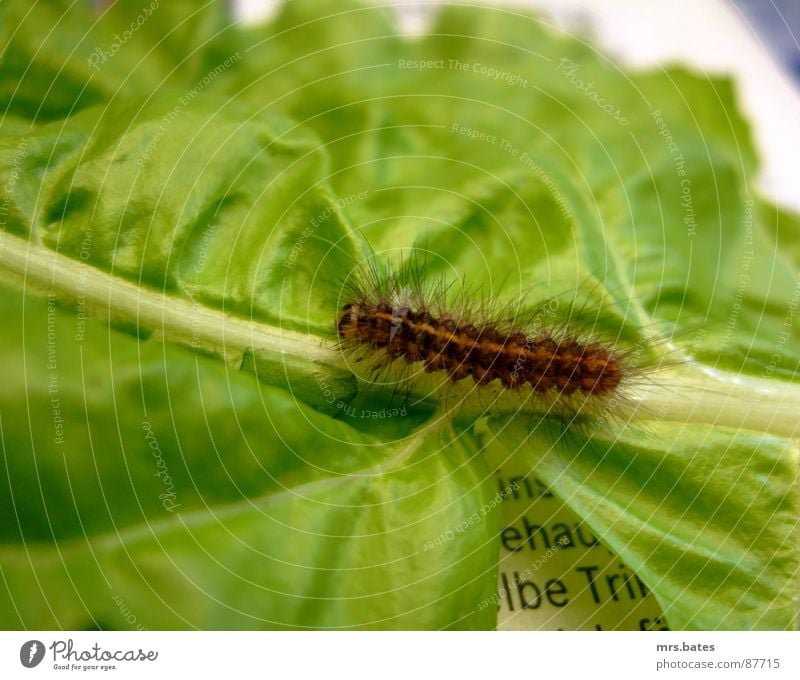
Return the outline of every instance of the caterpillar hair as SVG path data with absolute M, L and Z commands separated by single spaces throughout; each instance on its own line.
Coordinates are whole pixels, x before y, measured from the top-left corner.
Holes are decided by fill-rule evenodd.
M 615 335 L 598 331 L 591 319 L 601 313 L 598 303 L 577 307 L 572 301 L 559 313 L 563 303 L 551 296 L 532 306 L 530 294 L 501 305 L 482 290 L 427 276 L 424 258 L 415 252 L 397 268 L 379 263 L 373 255 L 344 282 L 335 326 L 341 350 L 358 362 L 367 361 L 372 384 L 394 384 L 397 389 L 412 392 L 410 385 L 426 376 L 434 378 L 434 391 L 448 384 L 462 388 L 462 392 L 491 395 L 493 403 L 511 398 L 517 406 L 530 399 L 549 411 L 569 416 L 606 413 L 609 402 L 622 403 L 630 387 L 645 374 L 640 365 L 643 347 L 622 342 L 620 332 Z

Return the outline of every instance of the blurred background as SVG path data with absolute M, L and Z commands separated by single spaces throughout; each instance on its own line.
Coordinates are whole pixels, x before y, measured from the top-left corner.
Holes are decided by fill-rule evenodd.
M 666 3 L 659 0 L 484 0 L 480 4 L 535 8 L 551 18 L 554 24 L 566 31 L 590 37 L 626 65 L 644 68 L 683 63 L 711 74 L 733 74 L 737 79 L 743 107 L 753 122 L 763 162 L 759 186 L 769 197 L 800 211 L 800 197 L 795 180 L 800 154 L 800 130 L 796 124 L 800 117 L 800 1 L 792 0 L 676 0 Z M 394 4 L 405 31 L 416 34 L 425 30 L 438 6 L 459 3 L 437 0 L 383 0 L 380 4 Z M 283 0 L 232 0 L 239 16 L 246 23 L 258 23 L 271 17 Z

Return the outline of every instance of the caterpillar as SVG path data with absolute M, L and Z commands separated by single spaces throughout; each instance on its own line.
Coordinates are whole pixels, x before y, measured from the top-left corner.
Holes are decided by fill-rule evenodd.
M 629 350 L 616 348 L 613 343 L 570 328 L 571 324 L 541 317 L 545 304 L 529 315 L 514 313 L 525 305 L 518 300 L 492 312 L 495 302 L 479 291 L 456 287 L 440 279 L 428 280 L 424 264 L 413 258 L 396 270 L 378 266 L 373 259 L 344 285 L 335 326 L 340 348 L 371 358 L 376 369 L 400 368 L 444 377 L 448 382 L 478 388 L 494 385 L 509 393 L 526 392 L 554 403 L 584 404 L 618 398 L 634 373 L 633 359 Z
M 577 391 L 594 395 L 607 395 L 613 393 L 622 379 L 621 363 L 612 351 L 594 342 L 583 344 L 574 337 L 557 338 L 545 330 L 532 337 L 518 329 L 500 330 L 490 323 L 477 326 L 469 321 L 460 322 L 447 313 L 437 318 L 423 304 L 416 309 L 406 306 L 391 305 L 383 300 L 360 299 L 345 305 L 337 324 L 338 335 L 344 341 L 383 350 L 393 359 L 402 359 L 407 363 L 423 362 L 425 372 L 446 371 L 454 383 L 471 376 L 478 385 L 488 384 L 497 378 L 506 389 L 516 389 L 528 383 L 535 392 L 544 393 L 554 390 L 561 394 L 570 395 Z

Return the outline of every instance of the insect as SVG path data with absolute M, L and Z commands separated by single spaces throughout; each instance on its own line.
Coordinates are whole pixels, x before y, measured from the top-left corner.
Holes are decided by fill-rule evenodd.
M 525 394 L 571 411 L 584 404 L 622 398 L 620 393 L 635 372 L 630 349 L 617 349 L 613 343 L 570 328 L 571 324 L 558 321 L 551 300 L 539 306 L 531 313 L 522 314 L 520 300 L 497 309 L 497 304 L 487 296 L 473 290 L 426 277 L 424 262 L 413 256 L 397 270 L 377 264 L 373 258 L 344 285 L 336 330 L 342 350 L 355 352 L 361 360 L 368 358 L 379 376 L 397 369 L 414 374 L 441 375 L 449 382 L 477 389 L 493 386 L 509 393 Z
M 446 313 L 437 317 L 423 303 L 415 309 L 407 306 L 390 305 L 388 301 L 362 299 L 345 305 L 337 325 L 338 336 L 345 341 L 385 351 L 391 359 L 403 359 L 406 363 L 423 362 L 425 372 L 446 371 L 454 382 L 472 377 L 477 385 L 487 384 L 497 379 L 508 389 L 515 389 L 527 384 L 536 392 L 545 393 L 554 390 L 561 394 L 570 395 L 577 391 L 597 395 L 610 394 L 618 387 L 622 378 L 622 368 L 619 360 L 612 351 L 595 342 L 583 344 L 573 337 L 554 338 L 547 330 L 531 336 L 515 328 L 501 330 L 490 323 L 476 325 L 468 321 L 461 321 Z

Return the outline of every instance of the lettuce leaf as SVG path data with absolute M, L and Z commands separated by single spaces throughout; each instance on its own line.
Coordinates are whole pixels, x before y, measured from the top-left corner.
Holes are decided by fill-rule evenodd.
M 790 628 L 797 625 L 798 447 L 797 217 L 767 203 L 751 189 L 758 158 L 730 81 L 675 68 L 637 75 L 626 72 L 580 40 L 555 34 L 534 17 L 503 9 L 447 7 L 426 36 L 400 37 L 387 10 L 348 2 L 287 2 L 273 22 L 253 30 L 236 27 L 221 3 L 161 3 L 141 22 L 142 6 L 123 0 L 97 15 L 75 2 L 2 3 L 0 73 L 6 109 L 0 128 L 0 266 L 4 384 L 0 397 L 3 455 L 0 626 L 7 628 L 492 628 L 497 614 L 482 606 L 494 592 L 500 520 L 486 454 L 495 447 L 523 460 L 648 584 L 674 628 Z M 587 289 L 605 300 L 598 312 L 568 321 L 638 344 L 652 361 L 675 354 L 660 338 L 673 336 L 679 362 L 634 424 L 623 414 L 599 427 L 567 427 L 554 416 L 467 408 L 455 414 L 433 399 L 400 406 L 390 391 L 364 391 L 334 346 L 338 285 L 369 249 L 398 254 L 422 243 L 432 254 L 425 276 L 461 276 L 499 301 L 533 289 L 531 305 L 552 294 L 570 301 Z

